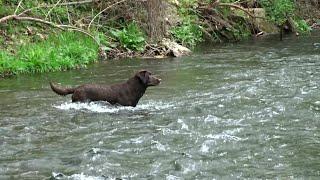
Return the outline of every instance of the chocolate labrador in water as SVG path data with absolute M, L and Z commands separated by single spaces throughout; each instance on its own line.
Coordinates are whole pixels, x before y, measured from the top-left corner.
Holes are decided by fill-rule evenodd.
M 72 102 L 78 102 L 99 101 L 106 101 L 112 104 L 119 104 L 125 106 L 131 106 L 135 107 L 140 99 L 143 95 L 149 86 L 155 86 L 159 84 L 161 80 L 152 75 L 152 73 L 146 70 L 141 70 L 132 77 L 123 83 L 115 84 L 111 85 L 93 84 L 86 84 L 73 88 L 63 88 L 56 85 L 51 82 L 50 83 L 51 88 L 56 94 L 64 96 L 72 93 Z

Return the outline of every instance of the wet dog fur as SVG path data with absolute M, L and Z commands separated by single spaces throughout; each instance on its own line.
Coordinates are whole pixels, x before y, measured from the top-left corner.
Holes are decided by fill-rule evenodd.
M 72 102 L 106 101 L 113 105 L 113 104 L 117 104 L 125 106 L 131 106 L 135 107 L 149 86 L 156 86 L 160 83 L 161 79 L 156 78 L 150 71 L 144 70 L 140 70 L 132 77 L 123 83 L 114 84 L 110 85 L 94 84 L 86 84 L 73 88 L 64 88 L 57 85 L 51 82 L 50 83 L 51 88 L 56 94 L 64 96 L 72 93 Z

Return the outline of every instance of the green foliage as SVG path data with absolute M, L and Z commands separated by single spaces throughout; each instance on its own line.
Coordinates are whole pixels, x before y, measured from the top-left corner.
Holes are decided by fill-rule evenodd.
M 239 0 L 221 0 L 221 3 L 228 3 L 241 2 Z
M 5 6 L 0 4 L 0 17 L 2 17 L 12 14 L 14 12 L 14 8 L 10 6 Z
M 144 49 L 145 44 L 146 40 L 145 41 L 144 35 L 139 27 L 135 22 L 131 22 L 121 30 L 112 30 L 110 31 L 112 35 L 113 36 L 120 42 L 121 46 L 127 49 L 132 50 L 143 51 Z
M 236 40 L 237 41 L 242 39 L 247 38 L 251 35 L 251 33 L 248 27 L 245 23 L 246 22 L 239 22 L 229 31 L 233 34 L 234 40 Z
M 103 46 L 105 51 L 108 51 L 112 49 L 110 47 L 112 46 L 108 40 L 107 41 L 107 37 L 104 33 L 100 32 L 96 31 L 98 32 L 93 33 L 95 34 L 95 39 L 97 40 L 98 44 L 102 45 Z
M 179 0 L 180 6 L 184 8 L 195 8 L 197 6 L 198 0 Z
M 65 32 L 58 35 L 51 35 L 48 40 L 44 41 L 34 44 L 21 46 L 18 53 L 14 55 L 8 53 L 4 51 L 0 51 L 0 73 L 2 76 L 12 74 L 17 74 L 33 72 L 43 72 L 63 70 L 77 68 L 82 67 L 89 63 L 97 60 L 97 50 L 98 48 L 94 41 L 88 37 L 72 32 Z
M 290 0 L 276 0 L 272 1 L 268 0 L 260 0 L 260 2 L 265 9 L 267 14 L 267 16 L 270 20 L 278 25 L 282 25 L 287 19 L 293 15 L 294 11 L 294 3 Z
M 198 5 L 198 1 L 196 0 L 179 0 L 180 5 L 178 9 L 179 16 L 182 18 L 182 22 L 177 26 L 172 28 L 171 29 L 170 31 L 176 41 L 180 43 L 185 46 L 194 47 L 197 43 L 202 41 L 203 40 L 202 27 L 199 23 L 200 23 L 199 19 L 199 15 L 197 11 L 194 9 L 196 9 Z
M 299 20 L 294 20 L 294 24 L 298 32 L 302 32 L 302 33 L 306 32 L 310 32 L 311 31 L 311 27 L 309 26 L 305 20 L 297 19 Z
M 220 33 L 222 37 L 222 38 L 233 41 L 238 41 L 247 38 L 251 35 L 251 31 L 248 19 L 246 18 L 247 16 L 248 15 L 243 12 L 244 11 L 231 9 L 230 7 L 221 7 L 217 9 L 222 19 L 226 22 L 228 22 L 228 26 L 224 26 L 226 27 L 220 29 L 217 33 L 219 34 Z M 221 2 L 226 3 L 231 3 L 240 2 L 237 0 L 224 0 Z
M 185 18 L 180 26 L 175 27 L 171 29 L 171 33 L 172 33 L 175 39 L 183 45 L 193 47 L 195 46 L 197 42 L 201 42 L 203 40 L 202 35 L 202 27 L 199 25 L 195 23 L 189 18 Z
M 265 8 L 268 19 L 272 22 L 279 26 L 283 25 L 289 18 L 293 18 L 295 27 L 299 32 L 307 32 L 311 30 L 310 28 L 304 20 L 299 20 L 301 19 L 296 20 L 295 11 L 295 5 L 293 1 L 291 0 L 272 0 L 274 1 L 266 0 L 260 0 L 260 2 L 264 8 Z
M 64 7 L 54 7 L 56 8 L 52 9 L 51 16 L 55 19 L 52 19 L 56 21 L 58 20 L 62 22 L 68 22 L 68 9 Z

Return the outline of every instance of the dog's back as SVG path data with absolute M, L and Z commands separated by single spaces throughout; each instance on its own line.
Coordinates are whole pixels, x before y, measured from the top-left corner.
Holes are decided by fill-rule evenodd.
M 135 76 L 131 78 L 127 81 L 123 83 L 108 85 L 90 84 L 86 84 L 79 86 L 75 88 L 65 88 L 59 87 L 50 82 L 50 85 L 52 90 L 56 93 L 64 96 L 68 94 L 72 94 L 72 101 L 74 102 L 81 101 L 79 102 L 92 101 L 107 101 L 111 104 L 118 104 L 126 106 L 136 106 L 136 105 L 145 92 L 148 86 L 154 86 L 160 84 L 160 79 L 153 77 L 150 72 L 146 71 L 139 71 Z

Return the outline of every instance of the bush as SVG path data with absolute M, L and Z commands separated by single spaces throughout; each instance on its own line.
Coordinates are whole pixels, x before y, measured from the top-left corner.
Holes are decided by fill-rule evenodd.
M 202 27 L 199 23 L 200 23 L 199 18 L 199 14 L 195 10 L 198 5 L 198 1 L 196 0 L 180 0 L 179 2 L 181 3 L 178 9 L 179 15 L 182 19 L 182 21 L 180 25 L 172 28 L 171 29 L 170 31 L 176 41 L 180 43 L 185 46 L 194 47 L 197 43 L 202 41 L 203 40 Z
M 299 19 L 298 20 L 294 20 L 294 24 L 298 32 L 309 32 L 311 31 L 311 27 L 309 26 L 305 20 Z
M 176 40 L 177 41 L 186 46 L 193 47 L 198 43 L 196 42 L 200 42 L 203 40 L 202 35 L 202 27 L 199 25 L 195 23 L 189 18 L 185 18 L 180 26 L 175 27 L 171 29 L 171 32 Z
M 122 47 L 127 49 L 131 50 L 144 51 L 145 41 L 144 35 L 138 26 L 135 22 L 131 22 L 121 30 L 111 30 L 111 34 L 119 41 Z
M 289 17 L 293 16 L 294 10 L 294 3 L 290 0 L 279 0 L 275 1 L 265 0 L 261 0 L 260 2 L 265 9 L 268 17 L 270 20 L 278 25 L 281 25 L 285 23 L 285 22 L 288 18 Z
M 295 15 L 295 5 L 293 1 L 291 0 L 279 0 L 275 1 L 265 0 L 260 0 L 261 5 L 265 8 L 267 15 L 268 19 L 272 22 L 279 26 L 282 26 L 289 18 L 293 18 L 295 28 L 300 32 L 307 32 L 311 30 L 311 29 L 304 20 L 298 19 Z

